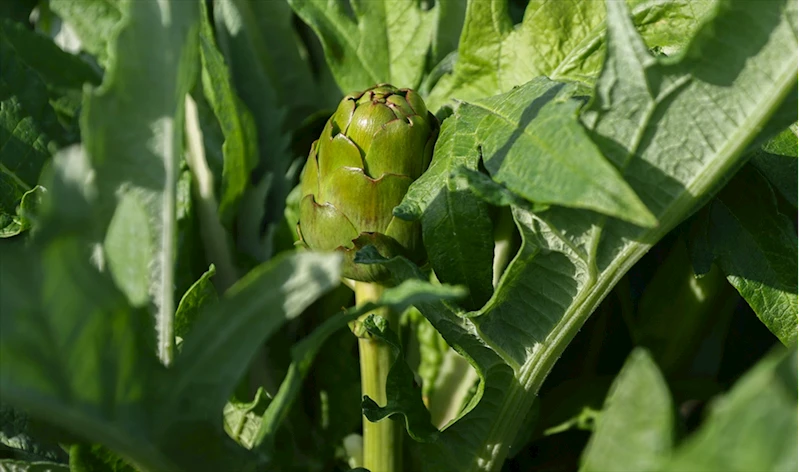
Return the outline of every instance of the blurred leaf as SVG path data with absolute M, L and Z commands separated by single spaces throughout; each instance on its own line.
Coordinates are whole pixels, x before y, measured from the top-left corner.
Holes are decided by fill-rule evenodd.
M 17 0 L 15 1 L 0 2 L 0 17 L 7 18 L 22 23 L 28 23 L 32 10 L 36 7 L 38 0 Z
M 70 447 L 70 463 L 69 468 L 71 472 L 136 472 L 136 469 L 129 464 L 115 453 L 100 445 L 77 444 Z
M 667 377 L 680 372 L 695 358 L 702 340 L 707 335 L 708 329 L 725 319 L 740 300 L 728 285 L 721 271 L 714 267 L 701 277 L 696 276 L 691 265 L 691 258 L 685 241 L 680 237 L 664 260 L 659 263 L 654 275 L 648 283 L 639 301 L 635 323 L 635 343 L 647 348 L 652 357 Z
M 50 8 L 61 17 L 63 21 L 70 25 L 80 39 L 83 49 L 97 57 L 99 63 L 104 67 L 109 67 L 109 57 L 113 54 L 109 50 L 109 42 L 114 39 L 118 31 L 118 25 L 123 17 L 124 5 L 119 2 L 110 2 L 106 0 L 51 0 L 49 4 Z
M 256 22 L 256 18 L 249 10 L 258 3 L 266 4 L 256 8 L 281 8 L 275 4 L 283 2 L 251 2 L 247 0 L 220 0 L 215 4 L 214 15 L 219 45 L 229 67 L 237 93 L 251 112 L 256 124 L 258 141 L 257 148 L 259 154 L 258 165 L 253 178 L 257 183 L 268 177 L 267 197 L 265 202 L 262 192 L 248 192 L 241 204 L 242 210 L 238 219 L 248 224 L 249 231 L 237 234 L 237 245 L 258 261 L 266 260 L 271 256 L 268 241 L 263 241 L 261 231 L 264 226 L 280 221 L 286 196 L 291 189 L 285 177 L 291 158 L 288 152 L 289 135 L 283 131 L 286 127 L 286 108 L 279 93 L 280 89 L 276 83 L 277 75 L 282 66 L 278 64 L 272 65 L 269 53 L 269 45 L 265 43 L 261 27 Z M 284 30 L 285 24 L 278 28 Z
M 591 84 L 596 80 L 606 51 L 605 32 L 605 9 L 602 1 L 573 2 L 533 0 L 528 3 L 521 25 L 514 25 L 508 12 L 508 2 L 504 0 L 469 1 L 458 49 L 458 59 L 454 73 L 441 79 L 428 98 L 430 109 L 435 111 L 449 99 L 472 100 L 506 92 L 538 76 L 546 76 L 556 80 L 575 80 Z M 670 56 L 681 51 L 712 5 L 712 1 L 678 1 L 628 0 L 635 24 L 649 47 L 667 51 Z
M 7 459 L 0 459 L 0 472 L 70 472 L 70 469 L 68 465 L 49 462 L 29 462 Z
M 433 40 L 432 45 L 432 63 L 437 64 L 444 60 L 446 56 L 453 52 L 458 50 L 459 39 L 460 39 L 466 13 L 468 3 L 460 0 L 438 0 L 436 3 Z
M 173 357 L 174 337 L 172 322 L 175 307 L 173 291 L 176 231 L 175 214 L 179 161 L 183 143 L 183 104 L 196 70 L 198 8 L 195 2 L 180 2 L 161 5 L 150 1 L 128 1 L 120 4 L 125 20 L 110 51 L 109 67 L 102 86 L 87 94 L 81 129 L 86 149 L 95 168 L 101 216 L 111 221 L 104 248 L 107 261 L 115 280 L 135 304 L 143 302 L 142 291 L 145 287 L 156 312 L 159 357 L 168 365 Z M 128 272 L 126 268 L 132 254 L 137 254 L 138 263 L 147 268 L 148 278 L 141 279 L 141 270 Z M 121 200 L 126 203 L 115 208 L 115 203 Z M 149 239 L 149 246 L 138 238 Z M 139 237 L 124 237 L 132 233 Z
M 778 212 L 774 194 L 765 178 L 750 167 L 744 167 L 700 215 L 695 225 L 693 247 L 694 267 L 697 274 L 703 274 L 710 270 L 711 263 L 715 262 L 730 282 L 750 305 L 762 322 L 787 346 L 797 343 L 797 312 L 798 308 L 797 285 L 797 235 L 789 219 Z
M 433 38 L 434 21 L 440 5 L 436 5 L 425 11 L 416 0 L 405 0 L 389 3 L 377 1 L 352 1 L 349 6 L 342 2 L 327 2 L 323 0 L 288 0 L 293 9 L 315 32 L 324 47 L 326 60 L 342 92 L 347 93 L 365 89 L 379 83 L 389 83 L 398 87 L 417 88 L 421 82 L 427 57 Z
M 223 418 L 225 430 L 229 436 L 242 446 L 248 449 L 252 449 L 256 444 L 256 438 L 262 422 L 262 416 L 265 410 L 271 401 L 264 390 L 262 388 L 258 388 L 252 401 L 248 402 L 243 402 L 232 400 L 227 403 L 223 410 Z
M 0 287 L 0 393 L 5 401 L 53 424 L 75 430 L 91 441 L 106 444 L 129 458 L 135 458 L 140 466 L 158 470 L 173 470 L 175 465 L 159 451 L 146 432 L 151 429 L 153 417 L 147 413 L 158 390 L 156 378 L 163 372 L 153 353 L 151 317 L 147 313 L 131 309 L 123 296 L 108 279 L 89 265 L 87 251 L 74 239 L 64 238 L 53 242 L 41 252 L 29 250 L 7 250 L 1 245 Z
M 679 445 L 665 471 L 754 471 L 788 471 L 797 469 L 797 415 L 797 350 L 776 349 L 739 380 L 729 392 L 717 399 L 711 404 L 709 413 L 699 430 Z
M 217 291 L 210 279 L 215 275 L 216 269 L 212 264 L 207 271 L 189 288 L 180 300 L 175 316 L 175 335 L 185 339 L 203 310 L 211 307 L 217 302 L 218 298 Z
M 239 99 L 235 91 L 223 57 L 216 46 L 205 2 L 201 1 L 202 9 L 200 48 L 202 63 L 202 80 L 204 93 L 215 113 L 225 139 L 222 148 L 224 159 L 219 202 L 219 212 L 221 221 L 229 226 L 235 214 L 239 202 L 249 184 L 251 172 L 258 163 L 257 133 L 253 119 L 249 111 Z
M 176 383 L 171 393 L 173 401 L 177 402 L 194 391 L 203 391 L 202 397 L 195 397 L 197 412 L 211 412 L 220 411 L 261 344 L 286 321 L 299 316 L 308 305 L 339 283 L 340 259 L 337 255 L 323 255 L 315 253 L 288 253 L 256 268 L 230 288 L 219 302 L 202 314 L 183 343 L 182 351 L 175 366 Z
M 796 123 L 767 143 L 752 157 L 751 162 L 769 181 L 782 195 L 785 199 L 795 207 L 799 206 L 797 194 L 797 181 L 796 176 L 799 172 L 799 160 L 797 160 L 799 144 L 797 138 Z
M 667 459 L 672 446 L 673 424 L 673 410 L 671 396 L 665 380 L 648 352 L 642 349 L 636 349 L 631 354 L 612 386 L 590 441 L 583 452 L 581 471 L 657 471 Z

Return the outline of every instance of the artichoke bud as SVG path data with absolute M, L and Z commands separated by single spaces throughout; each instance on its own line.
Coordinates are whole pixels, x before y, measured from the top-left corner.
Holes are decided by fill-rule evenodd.
M 386 258 L 401 254 L 419 263 L 425 258 L 419 223 L 401 220 L 393 215 L 393 208 L 400 204 L 409 187 L 429 166 L 439 129 L 438 121 L 427 109 L 421 97 L 411 89 L 399 89 L 387 84 L 380 84 L 365 91 L 348 95 L 343 98 L 334 114 L 328 121 L 319 139 L 313 143 L 301 178 L 300 218 L 297 228 L 300 239 L 305 246 L 315 250 L 344 252 L 346 260 L 342 275 L 355 280 L 373 282 L 384 281 L 388 275 L 382 267 L 353 263 L 354 255 L 362 247 L 372 243 Z

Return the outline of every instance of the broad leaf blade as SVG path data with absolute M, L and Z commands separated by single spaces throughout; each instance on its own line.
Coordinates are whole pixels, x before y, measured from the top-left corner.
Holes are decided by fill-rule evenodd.
M 670 471 L 749 471 L 754 470 L 783 471 L 794 470 L 797 466 L 797 417 L 799 413 L 796 400 L 797 370 L 797 356 L 795 348 L 786 353 L 783 349 L 776 349 L 740 379 L 729 392 L 712 403 L 707 418 L 698 431 L 684 441 L 674 453 L 673 458 L 663 470 Z
M 799 142 L 797 138 L 797 125 L 795 124 L 788 129 L 782 132 L 766 144 L 752 157 L 751 162 L 769 181 L 782 195 L 785 199 L 795 207 L 799 206 L 799 201 L 796 176 L 799 168 L 798 150 Z
M 133 302 L 142 303 L 142 284 L 157 310 L 158 351 L 163 363 L 170 364 L 173 355 L 174 337 L 172 322 L 174 314 L 173 291 L 176 229 L 175 206 L 179 159 L 182 148 L 184 99 L 196 70 L 198 4 L 190 2 L 162 4 L 146 1 L 129 1 L 119 4 L 126 20 L 112 46 L 110 66 L 101 87 L 87 94 L 81 130 L 86 148 L 97 172 L 97 183 L 104 216 L 109 219 L 116 211 L 105 242 L 106 257 L 114 277 Z M 129 232 L 148 235 L 150 250 L 141 256 L 148 269 L 148 277 L 142 281 L 139 273 L 124 273 L 127 255 L 138 252 L 142 246 L 138 240 L 124 237 Z M 114 210 L 115 202 L 123 197 L 132 203 Z M 147 224 L 142 228 L 140 218 L 135 215 L 143 216 Z
M 774 127 L 782 130 L 797 118 L 776 111 L 796 109 L 796 3 L 789 1 L 725 3 L 711 13 L 711 22 L 703 26 L 682 59 L 656 60 L 650 56 L 621 2 L 609 1 L 608 56 L 596 87 L 596 96 L 583 118 L 594 141 L 661 224 L 655 228 L 643 228 L 582 210 L 556 207 L 534 212 L 514 206 L 514 216 L 523 238 L 521 250 L 508 267 L 489 305 L 465 319 L 442 321 L 442 310 L 421 306 L 420 310 L 442 334 L 448 343 L 473 360 L 484 383 L 475 399 L 480 402 L 458 421 L 443 430 L 435 445 L 426 449 L 429 470 L 498 470 L 507 451 L 493 445 L 510 443 L 532 403 L 534 395 L 563 349 L 615 283 L 658 239 L 701 206 L 729 175 L 741 166 L 742 154 L 773 116 L 779 118 Z M 509 378 L 490 355 L 475 360 L 481 346 L 504 361 L 501 365 L 516 371 Z
M 175 314 L 175 335 L 184 339 L 191 330 L 203 310 L 207 309 L 218 301 L 218 297 L 216 289 L 211 281 L 211 277 L 215 276 L 216 270 L 212 264 L 207 271 L 187 290 L 181 299 Z
M 612 386 L 592 436 L 582 456 L 581 471 L 657 471 L 667 459 L 672 447 L 673 425 L 672 402 L 668 387 L 656 364 L 645 350 L 639 349 L 632 352 Z
M 205 392 L 202 399 L 198 399 L 200 412 L 219 412 L 252 358 L 263 341 L 286 321 L 299 315 L 311 303 L 339 283 L 340 269 L 340 257 L 333 255 L 324 255 L 313 253 L 294 253 L 277 258 L 256 268 L 227 291 L 223 299 L 206 312 L 195 324 L 190 334 L 184 341 L 181 353 L 176 365 L 176 384 L 172 393 L 175 400 L 197 389 Z
M 799 304 L 797 296 L 797 235 L 789 219 L 778 211 L 774 194 L 765 178 L 750 167 L 746 167 L 733 179 L 700 215 L 695 227 L 694 255 L 698 273 L 703 274 L 709 270 L 708 264 L 714 260 L 731 284 L 735 287 L 765 325 L 788 347 L 797 343 L 797 312 Z

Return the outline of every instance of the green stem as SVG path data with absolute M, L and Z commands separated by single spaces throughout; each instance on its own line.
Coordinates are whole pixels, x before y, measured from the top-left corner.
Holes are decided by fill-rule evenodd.
M 403 432 L 401 423 L 385 419 L 376 423 L 370 422 L 364 416 L 363 421 L 363 466 L 372 472 L 399 472 L 402 468 L 402 442 Z M 377 340 L 361 336 L 359 342 L 362 394 L 371 398 L 382 407 L 387 403 L 386 392 L 386 379 L 393 360 L 390 346 Z M 373 283 L 355 282 L 356 306 L 379 299 L 384 287 Z M 386 308 L 380 308 L 370 313 L 386 318 L 391 328 L 396 330 L 398 326 L 398 316 Z

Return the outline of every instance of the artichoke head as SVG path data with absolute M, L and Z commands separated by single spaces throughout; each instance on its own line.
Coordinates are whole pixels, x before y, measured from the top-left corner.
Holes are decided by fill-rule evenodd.
M 344 276 L 359 281 L 382 282 L 388 275 L 380 266 L 356 264 L 353 260 L 357 250 L 369 244 L 374 245 L 383 256 L 403 255 L 419 263 L 425 259 L 419 223 L 401 220 L 392 214 L 394 207 L 400 204 L 409 187 L 429 166 L 439 129 L 438 120 L 429 112 L 420 96 L 412 90 L 396 88 L 387 84 L 381 84 L 362 92 L 350 94 L 343 98 L 334 114 L 328 121 L 319 139 L 313 143 L 300 181 L 301 191 L 300 212 L 297 230 L 302 244 L 311 249 L 325 251 L 341 251 L 345 256 Z

